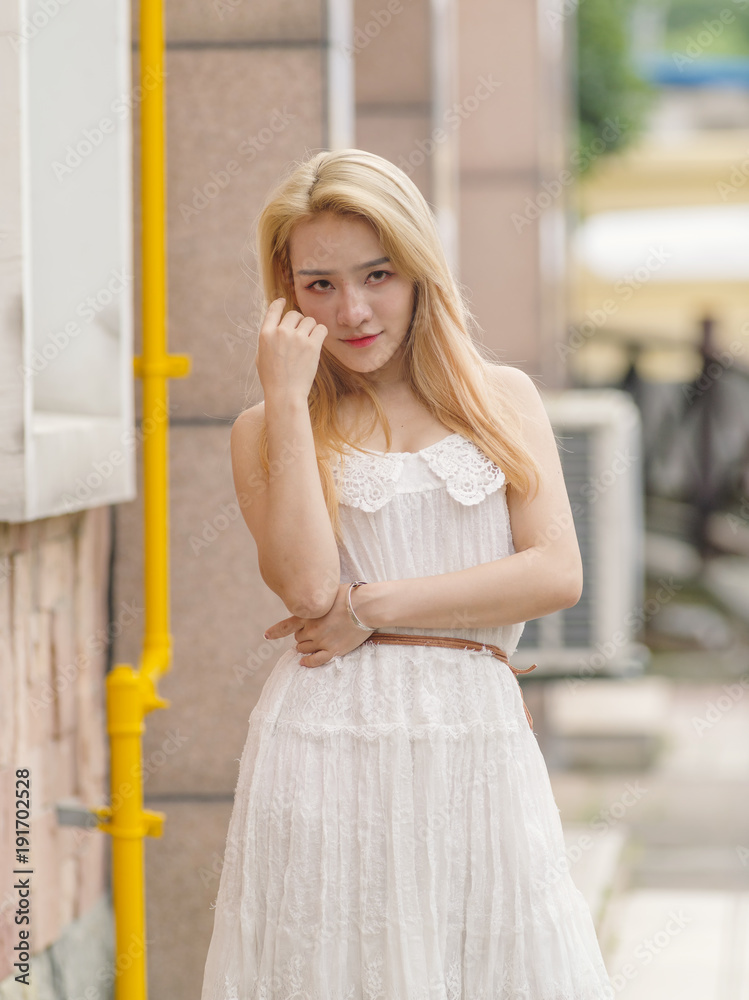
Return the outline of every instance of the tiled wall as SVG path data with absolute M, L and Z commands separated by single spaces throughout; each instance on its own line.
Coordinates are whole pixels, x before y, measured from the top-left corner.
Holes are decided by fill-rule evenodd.
M 496 3 L 491 0 L 459 0 L 459 93 L 462 121 L 460 128 L 460 239 L 461 279 L 472 292 L 472 309 L 484 333 L 484 341 L 498 360 L 524 369 L 546 388 L 564 385 L 564 376 L 555 343 L 565 338 L 564 253 L 567 186 L 559 185 L 559 196 L 548 201 L 544 181 L 553 181 L 565 167 L 567 118 L 565 61 L 567 30 L 556 3 Z M 543 213 L 534 211 L 540 196 Z

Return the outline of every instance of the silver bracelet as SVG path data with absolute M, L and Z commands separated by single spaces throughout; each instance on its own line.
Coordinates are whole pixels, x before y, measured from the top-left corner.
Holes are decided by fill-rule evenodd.
M 369 632 L 375 631 L 376 630 L 365 625 L 358 617 L 351 604 L 351 595 L 354 588 L 366 584 L 366 581 L 358 581 L 351 584 L 348 590 L 346 603 L 349 616 L 354 625 L 361 630 Z

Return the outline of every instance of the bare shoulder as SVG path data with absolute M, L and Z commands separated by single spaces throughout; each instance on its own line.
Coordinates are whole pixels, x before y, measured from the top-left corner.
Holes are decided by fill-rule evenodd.
M 248 446 L 259 439 L 264 420 L 264 400 L 242 411 L 235 419 L 231 431 L 231 448 Z
M 244 429 L 249 425 L 251 427 L 256 426 L 261 427 L 264 417 L 264 400 L 240 412 L 235 419 L 232 430 L 239 425 Z
M 556 436 L 541 393 L 534 379 L 521 369 L 507 365 L 488 365 L 489 380 L 496 390 L 517 412 L 525 445 L 542 468 L 552 469 L 561 477 Z
M 242 411 L 236 418 L 231 428 L 230 441 L 230 447 L 235 478 L 239 487 L 239 481 L 244 479 L 261 470 L 260 453 L 259 445 L 264 419 L 264 402 L 263 401 Z
M 486 364 L 486 371 L 489 383 L 516 407 L 521 417 L 529 419 L 534 423 L 546 417 L 546 412 L 540 392 L 534 380 L 523 370 L 514 366 L 499 364 Z

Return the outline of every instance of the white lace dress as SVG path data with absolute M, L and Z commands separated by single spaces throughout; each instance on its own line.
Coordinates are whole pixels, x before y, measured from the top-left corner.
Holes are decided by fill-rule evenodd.
M 570 878 L 560 822 L 545 763 L 524 714 L 519 687 L 510 669 L 487 651 L 366 644 L 318 668 L 301 667 L 297 650 L 288 650 L 277 660 L 249 717 L 249 733 L 241 759 L 202 990 L 202 1000 L 599 1000 L 613 998 L 588 907 Z M 341 581 L 377 581 L 441 574 L 503 557 L 514 551 L 506 502 L 504 474 L 468 438 L 453 434 L 418 453 L 359 453 L 351 449 L 336 476 L 343 479 Z M 384 631 L 453 635 L 498 644 L 512 657 L 524 626 L 520 623 L 499 628 L 388 628 Z

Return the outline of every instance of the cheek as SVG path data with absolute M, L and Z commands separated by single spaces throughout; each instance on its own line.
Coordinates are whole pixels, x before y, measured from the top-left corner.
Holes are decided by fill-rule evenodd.
M 295 292 L 295 299 L 304 315 L 314 315 L 316 311 L 316 304 L 311 294 L 304 289 L 297 289 Z
M 415 299 L 411 288 L 407 289 L 393 301 L 392 314 L 408 318 L 410 320 L 413 311 Z
M 297 298 L 302 313 L 306 316 L 314 318 L 317 322 L 326 326 L 330 329 L 332 318 L 329 311 L 321 301 L 307 294 Z

